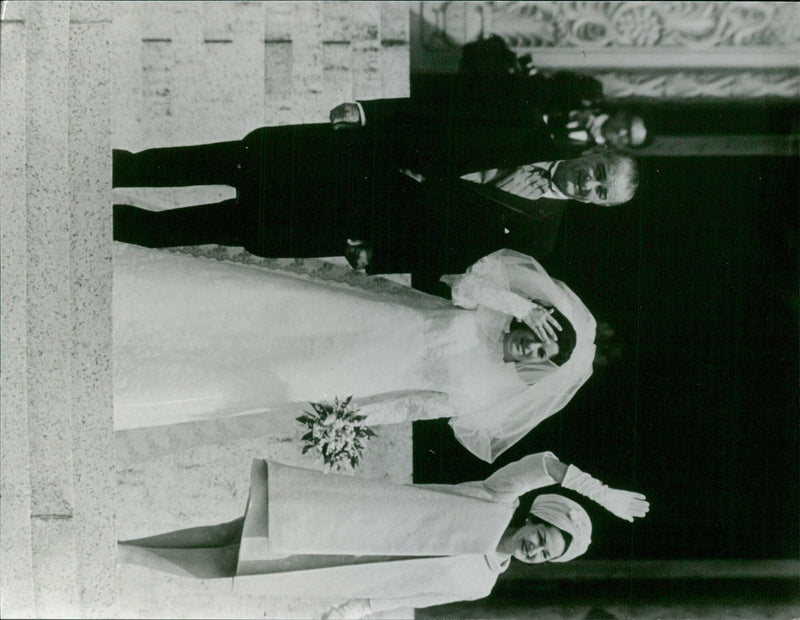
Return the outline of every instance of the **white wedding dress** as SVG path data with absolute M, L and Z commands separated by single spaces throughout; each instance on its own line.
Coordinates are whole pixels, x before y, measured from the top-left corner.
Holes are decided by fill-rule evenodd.
M 268 260 L 220 249 L 222 260 L 200 256 L 208 250 L 168 251 L 114 243 L 114 405 L 116 430 L 194 421 L 259 412 L 277 416 L 291 404 L 353 396 L 371 425 L 434 417 L 452 417 L 458 438 L 483 459 L 491 460 L 520 437 L 519 405 L 522 401 L 524 434 L 553 410 L 541 416 L 530 414 L 530 389 L 511 364 L 502 362 L 502 335 L 511 317 L 495 310 L 474 311 L 456 307 L 451 303 L 378 278 L 372 278 L 312 261 Z M 558 373 L 574 356 L 564 366 L 543 368 L 543 378 Z M 577 388 L 572 372 L 568 400 Z M 508 445 L 491 445 L 499 434 Z M 583 363 L 579 385 L 588 378 Z

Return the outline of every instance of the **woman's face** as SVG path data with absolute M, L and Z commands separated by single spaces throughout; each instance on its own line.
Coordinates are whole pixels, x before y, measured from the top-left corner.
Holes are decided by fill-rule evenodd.
M 518 529 L 511 538 L 509 549 L 514 558 L 523 562 L 532 564 L 545 562 L 560 557 L 566 551 L 566 543 L 562 532 L 554 526 L 542 523 L 527 524 Z
M 539 361 L 543 361 L 551 358 L 557 354 L 559 350 L 559 346 L 556 341 L 542 342 L 528 327 L 512 330 L 504 336 L 504 344 L 503 348 L 504 360 L 508 362 Z

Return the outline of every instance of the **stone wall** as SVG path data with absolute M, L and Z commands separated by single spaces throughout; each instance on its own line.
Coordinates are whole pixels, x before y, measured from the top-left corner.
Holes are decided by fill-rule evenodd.
M 111 370 L 111 276 L 110 163 L 109 6 L 100 2 L 4 3 L 0 35 L 0 132 L 2 139 L 0 170 L 3 353 L 0 380 L 1 497 L 3 570 L 0 591 L 3 617 L 106 617 L 114 612 L 116 603 L 113 428 Z
M 112 47 L 113 103 L 113 144 L 134 150 L 151 147 L 238 139 L 258 126 L 296 123 L 327 122 L 329 109 L 342 102 L 362 98 L 398 97 L 409 95 L 408 11 L 404 2 L 119 2 L 113 4 Z
M 406 2 L 152 2 L 113 2 L 112 44 L 112 146 L 135 151 L 147 148 L 240 139 L 257 126 L 327 122 L 330 109 L 344 101 L 409 95 L 409 32 L 408 9 Z M 234 190 L 211 187 L 151 190 L 122 190 L 114 193 L 118 200 L 156 209 L 215 202 L 232 197 Z

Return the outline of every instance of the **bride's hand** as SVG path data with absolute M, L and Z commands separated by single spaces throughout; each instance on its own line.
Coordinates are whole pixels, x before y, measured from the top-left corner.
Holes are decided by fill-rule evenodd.
M 553 309 L 548 309 L 541 306 L 537 305 L 524 317 L 523 322 L 539 337 L 542 342 L 551 341 L 557 341 L 558 337 L 555 329 L 561 331 L 562 328 L 556 319 L 552 315 Z
M 369 243 L 363 241 L 347 239 L 347 244 L 345 252 L 345 258 L 353 269 L 357 271 L 365 271 L 370 264 L 372 259 L 372 249 Z

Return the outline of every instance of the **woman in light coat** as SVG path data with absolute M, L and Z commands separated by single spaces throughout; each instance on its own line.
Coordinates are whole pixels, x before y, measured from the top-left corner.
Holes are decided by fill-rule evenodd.
M 221 525 L 192 528 L 119 543 L 120 561 L 197 578 L 234 578 L 235 589 L 284 596 L 292 595 L 343 600 L 326 617 L 362 617 L 379 611 L 407 607 L 423 607 L 486 597 L 513 557 L 525 563 L 566 562 L 586 552 L 591 540 L 591 521 L 582 506 L 563 496 L 551 494 L 537 496 L 523 525 L 514 522 L 521 494 L 556 483 L 587 496 L 621 518 L 631 521 L 646 514 L 650 507 L 644 495 L 610 488 L 572 465 L 567 466 L 549 452 L 530 455 L 500 469 L 485 480 L 452 485 L 397 485 L 379 481 L 318 472 L 262 460 L 253 461 L 250 493 L 244 517 Z

